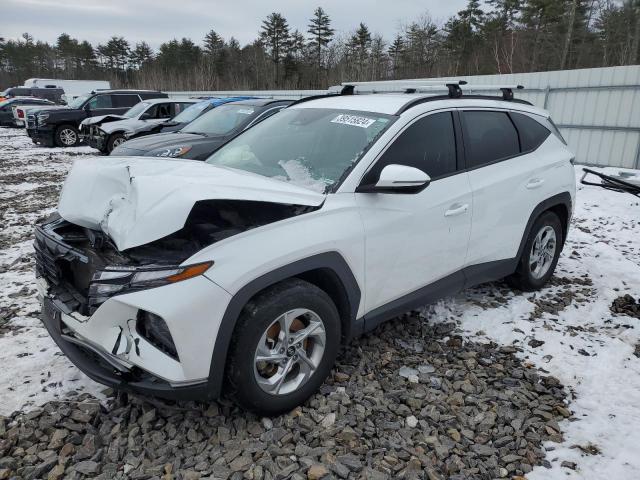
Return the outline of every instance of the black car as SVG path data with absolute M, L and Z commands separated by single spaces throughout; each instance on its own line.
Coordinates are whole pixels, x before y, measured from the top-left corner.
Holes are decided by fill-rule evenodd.
M 246 129 L 290 105 L 294 100 L 255 99 L 229 103 L 219 106 L 195 119 L 176 133 L 161 133 L 130 140 L 122 144 L 113 150 L 111 156 L 141 156 L 176 157 L 199 160 L 205 160 L 212 153 L 238 134 Z
M 67 105 L 50 109 L 44 109 L 27 115 L 27 133 L 32 139 L 34 143 L 49 146 L 75 146 L 81 141 L 77 130 L 80 124 L 84 119 L 98 115 L 121 114 L 125 113 L 129 108 L 143 100 L 154 98 L 167 98 L 168 94 L 157 91 L 145 90 L 101 90 L 78 97 Z
M 19 87 L 11 87 L 1 92 L 0 93 L 0 100 L 18 97 L 33 97 L 40 98 L 51 101 L 55 103 L 62 103 L 62 95 L 65 93 L 63 89 L 55 86 L 42 87 L 27 87 L 21 86 Z
M 12 106 L 23 106 L 27 105 L 32 106 L 55 106 L 55 104 L 51 101 L 39 98 L 27 97 L 13 97 L 15 98 L 10 98 L 0 101 L 0 126 L 17 126 L 14 121 Z

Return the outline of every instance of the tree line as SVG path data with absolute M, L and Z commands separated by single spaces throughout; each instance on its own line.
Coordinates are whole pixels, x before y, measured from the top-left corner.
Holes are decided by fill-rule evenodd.
M 26 78 L 108 79 L 114 87 L 153 88 L 168 90 L 297 89 L 322 88 L 348 80 L 374 80 L 524 72 L 639 64 L 640 18 L 640 0 L 486 0 L 484 4 L 477 0 L 469 0 L 465 8 L 440 25 L 427 14 L 400 27 L 393 38 L 388 39 L 373 31 L 363 21 L 350 33 L 336 33 L 328 13 L 321 7 L 315 9 L 304 28 L 293 28 L 281 13 L 274 12 L 262 21 L 255 40 L 243 46 L 233 37 L 225 39 L 212 29 L 199 44 L 188 38 L 175 39 L 162 43 L 156 52 L 145 41 L 132 44 L 122 37 L 114 36 L 103 44 L 95 45 L 62 32 L 55 44 L 39 41 L 27 32 L 18 40 L 0 39 L 0 87 L 20 85 Z

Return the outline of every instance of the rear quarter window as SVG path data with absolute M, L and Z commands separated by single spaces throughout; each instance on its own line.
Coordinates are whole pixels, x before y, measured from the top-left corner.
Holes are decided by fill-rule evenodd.
M 512 112 L 510 115 L 519 133 L 521 145 L 521 149 L 523 153 L 529 152 L 537 149 L 548 137 L 551 133 L 551 131 L 534 119 L 526 115 Z
M 520 144 L 516 128 L 506 112 L 492 111 L 464 111 L 463 116 L 463 131 L 467 168 L 474 168 L 508 158 L 520 155 Z

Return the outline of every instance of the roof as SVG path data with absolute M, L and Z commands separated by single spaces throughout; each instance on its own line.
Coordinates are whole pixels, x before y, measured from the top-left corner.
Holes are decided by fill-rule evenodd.
M 235 103 L 243 105 L 258 106 L 266 106 L 272 104 L 281 104 L 288 105 L 294 102 L 294 99 L 284 99 L 262 98 L 253 98 L 255 99 L 245 100 L 234 102 Z
M 164 93 L 158 90 L 138 89 L 98 89 L 89 93 L 95 94 L 100 93 L 133 93 L 131 94 L 140 93 Z
M 194 104 L 202 102 L 197 99 L 185 99 L 165 98 L 152 98 L 141 101 L 147 104 L 166 103 L 192 103 Z
M 406 105 L 417 100 L 430 98 L 436 96 L 427 94 L 410 94 L 382 93 L 380 94 L 334 95 L 311 100 L 294 105 L 290 108 L 324 108 L 373 112 L 392 115 L 396 114 Z M 544 110 L 528 105 L 516 102 L 488 98 L 477 98 L 463 97 L 455 99 L 446 98 L 424 102 L 420 104 L 426 106 L 433 110 L 448 107 L 475 107 L 506 108 L 528 112 L 545 116 L 549 116 Z

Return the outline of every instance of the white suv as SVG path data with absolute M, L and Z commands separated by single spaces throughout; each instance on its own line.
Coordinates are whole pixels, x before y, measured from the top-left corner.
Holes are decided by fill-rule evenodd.
M 300 101 L 235 138 L 204 162 L 140 157 L 81 159 L 76 162 L 63 188 L 56 216 L 36 229 L 37 273 L 44 301 L 43 318 L 49 332 L 68 357 L 91 378 L 117 388 L 171 398 L 216 399 L 224 390 L 244 406 L 265 415 L 283 412 L 305 401 L 328 376 L 341 344 L 406 311 L 475 284 L 507 277 L 520 290 L 540 289 L 552 275 L 567 234 L 576 190 L 571 154 L 546 112 L 521 101 L 494 97 L 403 94 L 335 95 Z

